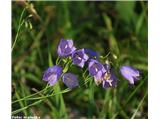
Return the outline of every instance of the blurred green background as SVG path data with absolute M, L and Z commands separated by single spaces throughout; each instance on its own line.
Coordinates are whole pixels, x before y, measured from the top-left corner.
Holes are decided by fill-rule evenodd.
M 60 102 L 53 97 L 48 98 L 37 104 L 30 106 L 34 101 L 23 101 L 12 104 L 12 115 L 25 116 L 40 116 L 40 118 L 148 118 L 148 98 L 147 94 L 148 88 L 148 3 L 143 1 L 137 1 L 123 2 L 119 1 L 113 2 L 80 1 L 76 2 L 70 1 L 34 1 L 30 2 L 26 1 L 12 1 L 12 101 L 14 101 L 34 93 L 42 89 L 46 86 L 46 82 L 42 81 L 43 72 L 49 67 L 50 59 L 54 65 L 57 57 L 57 46 L 61 38 L 69 39 L 73 39 L 77 48 L 90 48 L 104 56 L 110 52 L 111 53 L 108 58 L 112 63 L 116 71 L 116 74 L 119 80 L 117 89 L 110 88 L 105 90 L 100 86 L 94 86 L 90 87 L 90 84 L 75 89 L 67 93 L 62 94 L 59 98 Z M 119 73 L 119 67 L 123 65 L 129 65 L 141 70 L 141 80 L 137 82 L 134 86 L 129 85 L 127 80 L 123 79 Z M 80 73 L 83 70 L 76 66 L 71 69 L 76 73 L 79 74 L 80 81 L 84 81 Z M 62 90 L 67 87 L 60 82 L 59 83 Z M 13 112 L 20 109 L 24 109 L 15 113 Z

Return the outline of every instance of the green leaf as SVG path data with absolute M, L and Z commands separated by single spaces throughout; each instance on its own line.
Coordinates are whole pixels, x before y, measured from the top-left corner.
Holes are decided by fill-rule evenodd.
M 117 1 L 116 5 L 116 9 L 118 13 L 118 15 L 120 18 L 121 19 L 125 21 L 127 23 L 129 23 L 135 19 L 136 14 L 134 13 L 135 1 Z

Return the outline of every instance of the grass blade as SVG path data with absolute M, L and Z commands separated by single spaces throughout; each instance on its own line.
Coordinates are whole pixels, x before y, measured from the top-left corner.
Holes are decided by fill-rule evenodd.
M 139 109 L 143 103 L 145 98 L 146 98 L 146 97 L 148 93 L 148 92 L 147 90 L 144 96 L 141 100 L 137 108 L 131 118 L 132 119 L 134 119 Z

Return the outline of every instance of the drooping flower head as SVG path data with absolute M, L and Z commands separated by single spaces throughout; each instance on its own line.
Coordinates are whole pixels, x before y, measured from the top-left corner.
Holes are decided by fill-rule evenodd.
M 82 69 L 85 63 L 88 59 L 89 57 L 85 54 L 84 49 L 79 49 L 81 50 L 77 50 L 72 53 L 72 56 L 73 64 L 75 64 L 81 67 Z
M 79 86 L 78 79 L 77 81 L 77 76 L 71 73 L 66 73 L 64 74 L 62 80 L 63 78 L 63 83 L 68 87 L 71 89 L 76 87 Z
M 136 69 L 132 67 L 128 66 L 122 66 L 120 69 L 120 71 L 123 77 L 128 80 L 130 84 L 134 84 L 135 81 L 139 80 L 140 74 L 140 72 Z
M 62 57 L 67 57 L 72 54 L 72 52 L 76 50 L 75 46 L 74 48 L 73 40 L 67 40 L 61 39 L 61 40 L 58 46 L 58 51 L 57 51 L 59 56 Z
M 62 72 L 62 68 L 58 66 L 54 66 L 49 68 L 44 72 L 43 76 L 43 80 L 45 81 L 49 81 L 47 82 L 52 86 L 58 81 L 61 76 Z
M 89 62 L 89 71 L 90 75 L 95 77 L 97 79 L 101 79 L 102 76 L 105 71 L 105 69 L 103 65 L 99 62 L 97 60 L 91 59 Z

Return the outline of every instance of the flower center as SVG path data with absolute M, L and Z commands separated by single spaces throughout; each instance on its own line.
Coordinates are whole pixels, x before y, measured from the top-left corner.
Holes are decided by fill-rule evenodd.
M 107 72 L 106 72 L 104 76 L 105 81 L 106 80 L 109 80 L 111 76 L 111 74 Z
M 125 70 L 126 75 L 127 74 L 130 74 L 131 72 L 127 70 Z
M 111 87 L 112 85 L 113 80 L 110 79 L 111 75 L 110 73 L 106 72 L 104 76 L 104 80 L 108 82 Z
M 102 83 L 102 79 L 98 79 L 94 78 L 95 80 L 96 85 L 98 85 Z
M 112 81 L 114 80 L 105 80 L 110 84 L 108 85 L 112 86 Z

